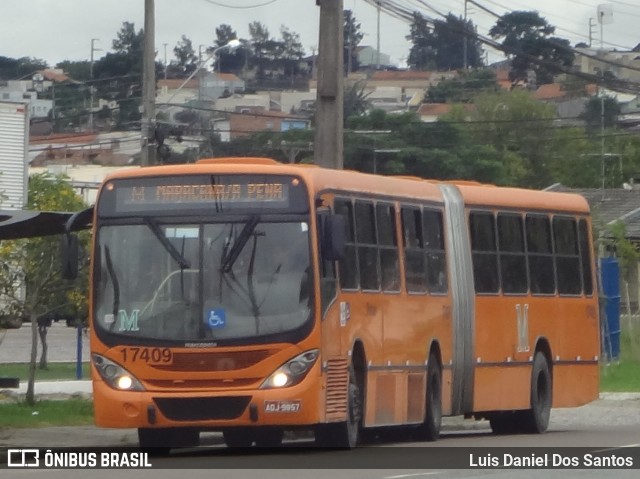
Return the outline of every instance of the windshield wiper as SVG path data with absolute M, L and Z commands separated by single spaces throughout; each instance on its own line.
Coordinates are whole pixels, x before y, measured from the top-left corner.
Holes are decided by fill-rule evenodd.
M 181 269 L 189 269 L 190 265 L 189 261 L 185 258 L 169 240 L 163 233 L 156 221 L 150 218 L 144 218 L 144 221 L 173 259 L 177 262 Z
M 110 250 L 108 246 L 104 246 L 104 253 L 107 270 L 112 282 L 114 299 L 113 297 L 113 314 L 114 320 L 112 324 L 110 329 L 112 329 L 118 321 L 119 306 L 120 300 L 120 290 L 118 278 L 117 278 L 113 264 L 110 253 Z
M 222 273 L 229 273 L 233 266 L 256 227 L 260 219 L 259 215 L 252 215 L 246 223 L 236 239 L 235 239 L 231 248 L 223 258 L 221 268 Z

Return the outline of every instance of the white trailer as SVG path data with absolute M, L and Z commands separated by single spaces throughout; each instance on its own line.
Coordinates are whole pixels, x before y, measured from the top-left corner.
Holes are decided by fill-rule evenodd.
M 22 210 L 27 202 L 28 168 L 29 114 L 29 109 L 27 103 L 0 101 L 0 210 Z

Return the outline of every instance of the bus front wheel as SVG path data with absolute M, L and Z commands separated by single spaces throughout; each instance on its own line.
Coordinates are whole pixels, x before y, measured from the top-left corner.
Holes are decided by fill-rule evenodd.
M 345 449 L 349 449 L 353 448 L 357 445 L 362 424 L 363 410 L 363 389 L 356 375 L 353 366 L 349 371 L 349 378 L 347 404 L 347 418 L 345 422 L 324 424 L 319 425 L 316 430 L 316 443 L 321 446 Z
M 519 412 L 519 424 L 521 431 L 529 433 L 542 433 L 547 430 L 549 423 L 552 400 L 552 379 L 547 358 L 542 352 L 537 352 L 534 357 L 531 380 L 530 405 L 530 409 Z
M 244 448 L 251 447 L 255 439 L 254 431 L 252 429 L 239 427 L 240 428 L 235 428 L 227 429 L 223 431 L 223 438 L 226 445 L 231 448 Z
M 138 434 L 139 444 L 142 449 L 150 450 L 152 453 L 160 455 L 167 454 L 171 448 L 195 447 L 199 445 L 199 430 L 191 428 L 138 428 Z

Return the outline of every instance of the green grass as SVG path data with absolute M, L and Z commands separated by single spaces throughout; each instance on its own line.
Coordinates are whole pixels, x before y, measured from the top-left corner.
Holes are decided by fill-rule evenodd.
M 30 428 L 56 426 L 76 426 L 93 424 L 93 401 L 74 398 L 62 401 L 49 400 L 37 401 L 34 406 L 29 406 L 25 402 L 0 404 L 0 428 Z
M 76 363 L 72 362 L 68 363 L 49 363 L 48 368 L 44 370 L 36 367 L 36 381 L 67 380 L 71 380 L 76 379 Z M 29 365 L 26 363 L 6 363 L 0 365 L 0 377 L 18 377 L 22 383 L 28 380 L 28 371 Z M 82 372 L 82 379 L 89 379 L 89 363 L 83 363 Z
M 601 391 L 608 392 L 640 392 L 640 325 L 632 323 L 629 318 L 622 316 L 621 321 L 624 329 L 620 337 L 620 359 L 601 364 Z
M 613 362 L 601 365 L 601 380 L 600 389 L 604 392 L 640 392 L 640 361 L 629 359 L 624 359 L 618 362 Z

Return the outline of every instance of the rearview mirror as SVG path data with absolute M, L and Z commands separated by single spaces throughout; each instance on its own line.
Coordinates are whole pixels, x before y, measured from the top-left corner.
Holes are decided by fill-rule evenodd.
M 78 237 L 74 234 L 64 234 L 61 239 L 61 275 L 64 280 L 73 280 L 77 278 L 79 266 L 79 254 Z
M 344 259 L 345 243 L 345 227 L 346 223 L 344 217 L 340 215 L 329 214 L 319 216 L 320 224 L 321 249 L 323 259 L 330 261 L 338 261 Z

